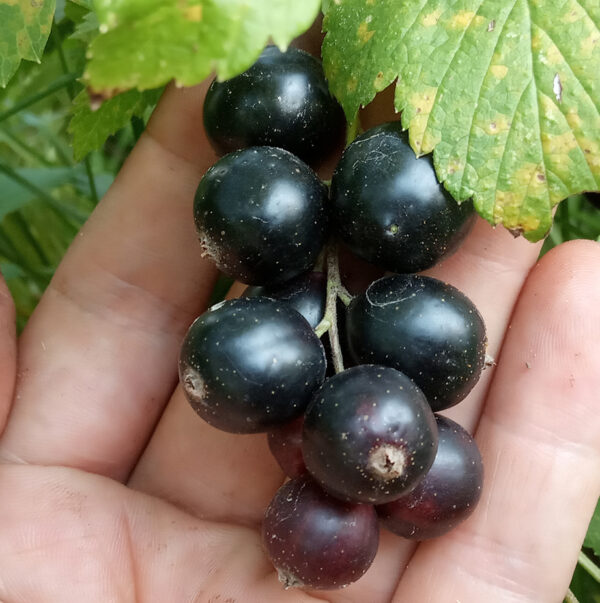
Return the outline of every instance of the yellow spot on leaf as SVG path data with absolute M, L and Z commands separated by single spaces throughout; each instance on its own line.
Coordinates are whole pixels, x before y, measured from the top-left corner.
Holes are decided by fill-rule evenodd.
M 202 19 L 202 5 L 194 5 L 186 8 L 184 12 L 185 19 L 191 22 L 200 22 Z
M 422 21 L 423 26 L 428 27 L 436 26 L 442 13 L 442 9 L 438 9 L 428 14 L 423 16 Z
M 554 134 L 546 132 L 542 132 L 542 146 L 544 154 L 552 157 L 554 162 L 566 162 L 570 163 L 570 159 L 568 157 L 569 152 L 578 146 L 577 141 L 572 131 L 567 131 L 561 134 Z
M 511 123 L 508 117 L 504 115 L 500 114 L 496 114 L 493 120 L 487 122 L 483 128 L 485 132 L 489 135 L 496 135 L 505 133 L 511 128 Z
M 596 176 L 600 176 L 600 144 L 596 141 L 583 137 L 578 140 L 583 151 L 588 164 L 593 174 Z
M 583 11 L 577 5 L 566 12 L 562 17 L 562 21 L 566 23 L 572 23 L 582 18 L 584 15 Z
M 453 29 L 464 29 L 473 24 L 476 26 L 480 26 L 485 22 L 487 28 L 487 21 L 480 15 L 476 16 L 474 12 L 470 11 L 458 11 L 449 21 L 449 27 Z
M 347 88 L 348 92 L 353 92 L 356 90 L 358 82 L 356 78 L 352 77 L 353 78 L 350 78 L 347 84 Z
M 547 187 L 545 174 L 542 165 L 530 163 L 525 163 L 525 165 L 516 170 L 513 177 L 513 181 L 518 185 L 528 197 L 542 197 L 547 196 Z
M 363 44 L 369 41 L 375 32 L 368 30 L 368 23 L 365 21 L 360 24 L 358 30 L 358 36 L 360 40 Z
M 464 161 L 460 158 L 454 157 L 449 160 L 447 170 L 448 175 L 453 175 L 456 173 L 462 172 L 464 169 Z
M 581 52 L 581 57 L 590 58 L 599 45 L 600 39 L 600 34 L 594 30 L 589 36 L 582 40 L 580 48 Z
M 551 65 L 555 65 L 563 62 L 562 56 L 559 50 L 555 44 L 550 44 L 545 52 L 547 62 Z
M 566 119 L 568 123 L 572 130 L 580 130 L 583 123 L 582 120 L 577 111 L 578 109 L 571 107 L 566 114 Z
M 506 209 L 517 204 L 516 196 L 514 192 L 508 191 L 496 190 L 493 214 L 493 219 L 495 224 L 502 222 Z
M 375 78 L 373 83 L 375 90 L 380 91 L 385 87 L 385 78 L 383 72 L 380 71 Z
M 526 214 L 520 218 L 519 223 L 517 227 L 522 228 L 525 232 L 529 232 L 537 229 L 540 225 L 540 219 L 534 215 Z M 507 225 L 508 228 L 511 228 L 511 225 Z
M 508 71 L 508 67 L 504 65 L 493 65 L 489 68 L 492 74 L 495 78 L 500 80 L 502 79 L 507 75 Z
M 510 191 L 496 190 L 493 217 L 495 223 L 502 223 L 505 227 L 514 230 L 522 230 L 526 232 L 537 229 L 540 225 L 540 220 L 537 216 L 523 212 L 523 202 L 527 199 L 548 197 L 546 178 L 542 166 L 529 162 L 516 170 L 511 180 L 514 190 Z
M 437 92 L 437 88 L 426 86 L 422 90 L 414 92 L 409 99 L 409 103 L 414 107 L 417 114 L 429 114 L 433 106 Z
M 375 4 L 375 0 L 367 0 L 366 3 L 368 5 L 373 5 Z
M 533 215 L 529 214 L 523 214 L 520 209 L 521 201 L 515 194 L 507 191 L 497 191 L 496 196 L 496 203 L 494 207 L 493 220 L 495 224 L 502 223 L 506 228 L 517 232 L 522 231 L 526 232 L 534 230 L 538 228 L 540 224 L 540 219 Z
M 430 129 L 426 129 L 423 136 L 421 146 L 421 153 L 428 153 L 432 151 L 437 145 L 441 140 L 441 135 L 437 131 L 435 132 Z M 427 124 L 426 123 L 421 127 L 426 128 Z
M 412 94 L 409 99 L 409 103 L 413 108 L 413 113 L 410 122 L 410 141 L 415 151 L 419 154 L 430 152 L 439 141 L 439 135 L 426 131 L 430 114 L 436 97 L 437 88 L 433 87 L 426 87 Z

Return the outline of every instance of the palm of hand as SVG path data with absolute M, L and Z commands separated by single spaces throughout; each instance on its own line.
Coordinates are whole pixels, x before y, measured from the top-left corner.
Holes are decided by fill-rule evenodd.
M 203 87 L 184 91 L 170 90 L 118 179 L 70 251 L 20 341 L 17 381 L 12 307 L 6 293 L 0 297 L 0 403 L 8 419 L 0 444 L 0 534 L 0 599 L 4 602 L 105 601 L 293 602 L 320 599 L 336 602 L 436 601 L 559 601 L 566 589 L 587 524 L 600 490 L 600 419 L 594 407 L 600 372 L 600 325 L 591 318 L 600 301 L 599 248 L 593 243 L 576 242 L 556 249 L 531 270 L 539 249 L 480 222 L 457 254 L 430 272 L 458 286 L 474 300 L 487 322 L 491 354 L 499 358 L 498 366 L 486 372 L 471 396 L 450 414 L 477 434 L 486 467 L 484 494 L 475 515 L 450 535 L 416 547 L 384 532 L 374 567 L 357 583 L 341 591 L 319 592 L 283 591 L 261 548 L 258 528 L 264 508 L 284 477 L 268 453 L 265 436 L 234 436 L 218 432 L 197 419 L 175 386 L 177 349 L 188 324 L 205 306 L 216 273 L 198 256 L 189 203 L 201 173 L 215 160 L 198 125 Z

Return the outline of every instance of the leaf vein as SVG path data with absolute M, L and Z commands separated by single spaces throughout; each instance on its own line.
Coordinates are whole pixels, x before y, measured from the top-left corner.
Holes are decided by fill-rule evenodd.
M 542 127 L 541 122 L 538 89 L 533 62 L 533 53 L 530 53 L 529 57 L 530 61 L 530 67 L 532 75 L 531 83 L 534 88 L 534 105 L 537 118 L 537 125 L 538 133 L 537 140 L 540 141 L 539 145 L 542 166 L 547 183 L 547 174 L 548 172 L 543 148 L 541 144 L 541 139 Z M 529 22 L 529 43 L 532 47 L 533 32 L 532 28 L 534 24 L 532 18 L 531 9 L 528 0 L 524 0 L 527 11 Z M 546 188 L 547 207 L 549 211 L 551 207 L 549 188 Z M 519 219 L 523 214 L 523 208 L 524 204 L 521 204 L 519 211 Z
M 582 89 L 586 95 L 589 99 L 597 114 L 600 118 L 600 110 L 594 99 L 591 94 L 587 89 L 584 83 L 580 80 L 571 67 L 570 63 L 566 58 L 563 52 L 556 42 L 548 32 L 542 27 L 539 24 L 535 23 L 535 27 L 539 29 L 555 46 L 559 53 L 567 69 L 574 78 L 580 85 Z
M 596 183 L 596 178 L 592 170 L 589 162 L 587 158 L 587 155 L 582 147 L 580 142 L 573 132 L 573 136 L 582 155 L 584 159 L 589 173 L 593 182 Z M 546 99 L 554 105 L 558 109 L 560 113 L 563 117 L 566 123 L 566 117 L 562 108 L 555 101 L 555 99 L 538 90 L 538 94 Z
M 494 188 L 494 196 L 498 188 L 498 185 L 501 172 L 504 165 L 504 161 L 506 157 L 506 152 L 509 146 L 509 142 L 511 138 L 515 131 L 515 128 L 511 126 L 505 140 L 504 146 L 496 176 L 496 180 Z M 515 114 L 517 114 L 523 100 L 526 92 L 531 84 L 531 79 L 524 87 L 520 95 L 513 114 L 513 120 Z M 495 200 L 494 203 L 495 206 Z
M 478 88 L 479 92 L 471 118 L 471 122 L 467 141 L 465 166 L 469 164 L 469 161 L 472 135 L 475 118 L 481 97 L 481 89 L 488 73 L 496 50 L 502 38 L 502 36 L 505 26 L 517 4 L 518 0 L 514 0 L 513 4 L 500 28 L 495 44 L 490 55 L 487 67 L 483 72 L 483 76 L 480 84 Z M 466 169 L 462 170 L 459 192 L 463 190 L 464 180 Z M 471 189 L 468 194 L 472 194 Z

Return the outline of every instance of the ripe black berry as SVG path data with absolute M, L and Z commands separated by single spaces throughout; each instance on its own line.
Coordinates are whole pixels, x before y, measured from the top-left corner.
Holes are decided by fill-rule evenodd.
M 332 193 L 335 227 L 343 239 L 357 256 L 388 270 L 401 273 L 412 273 L 431 267 L 444 256 L 454 251 L 469 229 L 474 215 L 472 203 L 467 201 L 459 206 L 438 182 L 429 156 L 416 158 L 398 121 L 370 129 L 354 141 L 345 151 L 335 171 L 332 182 Z
M 483 319 L 472 302 L 457 289 L 436 279 L 415 275 L 395 275 L 377 280 L 362 294 L 355 297 L 348 308 L 346 319 L 346 328 L 350 352 L 356 362 L 380 364 L 393 367 L 409 376 L 424 393 L 434 412 L 449 407 L 464 399 L 478 380 L 485 361 L 486 338 Z
M 325 373 L 325 354 L 322 344 L 308 323 L 292 308 L 280 302 L 264 298 L 241 298 L 223 302 L 201 316 L 192 324 L 183 344 L 180 359 L 180 380 L 189 402 L 197 413 L 210 424 L 222 430 L 237 433 L 249 433 L 266 431 L 276 425 L 283 424 L 301 415 L 316 388 L 322 383 Z
M 411 380 L 397 370 L 381 366 L 364 365 L 348 369 L 326 380 L 322 387 L 317 390 L 305 414 L 302 449 L 305 463 L 308 470 L 324 489 L 340 499 L 357 502 L 371 502 L 377 504 L 391 500 L 410 490 L 427 471 L 433 462 L 437 445 L 437 432 L 434 416 L 424 396 Z
M 206 252 L 226 275 L 246 283 L 259 285 L 283 283 L 310 269 L 317 259 L 326 237 L 327 225 L 326 201 L 327 189 L 308 166 L 285 150 L 265 146 L 246 149 L 232 153 L 218 161 L 204 176 L 197 189 L 194 205 L 194 214 L 197 230 Z
M 271 46 L 265 48 L 258 60 L 250 69 L 238 76 L 223 82 L 214 81 L 208 90 L 204 106 L 204 125 L 211 142 L 218 153 L 223 154 L 245 147 L 259 145 L 269 145 L 286 149 L 313 165 L 325 157 L 341 143 L 345 127 L 343 110 L 329 92 L 320 61 L 302 50 L 291 48 L 285 52 Z
M 323 272 L 308 272 L 288 282 L 278 286 L 250 286 L 245 289 L 244 296 L 251 297 L 264 296 L 282 301 L 290 305 L 304 317 L 314 329 L 325 315 L 327 277 Z

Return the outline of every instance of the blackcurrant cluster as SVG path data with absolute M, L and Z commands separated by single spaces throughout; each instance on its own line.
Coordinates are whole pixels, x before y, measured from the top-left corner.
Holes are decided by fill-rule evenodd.
M 442 535 L 468 516 L 479 499 L 482 481 L 481 457 L 473 439 L 461 426 L 436 413 L 460 402 L 473 388 L 484 365 L 486 342 L 484 322 L 472 302 L 453 286 L 415 273 L 429 268 L 456 248 L 472 224 L 473 210 L 469 203 L 459 205 L 439 186 L 429 157 L 416 158 L 398 122 L 369 129 L 346 148 L 335 170 L 329 190 L 312 169 L 341 143 L 346 124 L 340 107 L 330 94 L 319 61 L 295 48 L 283 53 L 270 46 L 247 72 L 231 80 L 211 84 L 204 106 L 205 126 L 214 148 L 224 156 L 205 174 L 196 192 L 194 207 L 195 222 L 204 250 L 224 273 L 249 285 L 242 297 L 215 305 L 193 323 L 184 341 L 180 359 L 180 381 L 193 409 L 212 426 L 233 433 L 268 432 L 270 449 L 290 479 L 276 494 L 265 514 L 263 543 L 285 586 L 336 588 L 352 583 L 367 571 L 378 549 L 378 517 L 388 529 L 407 538 L 422 539 Z M 339 238 L 359 257 L 395 274 L 380 278 L 352 298 L 340 280 L 336 242 Z M 319 338 L 329 330 L 330 340 L 327 346 Z

